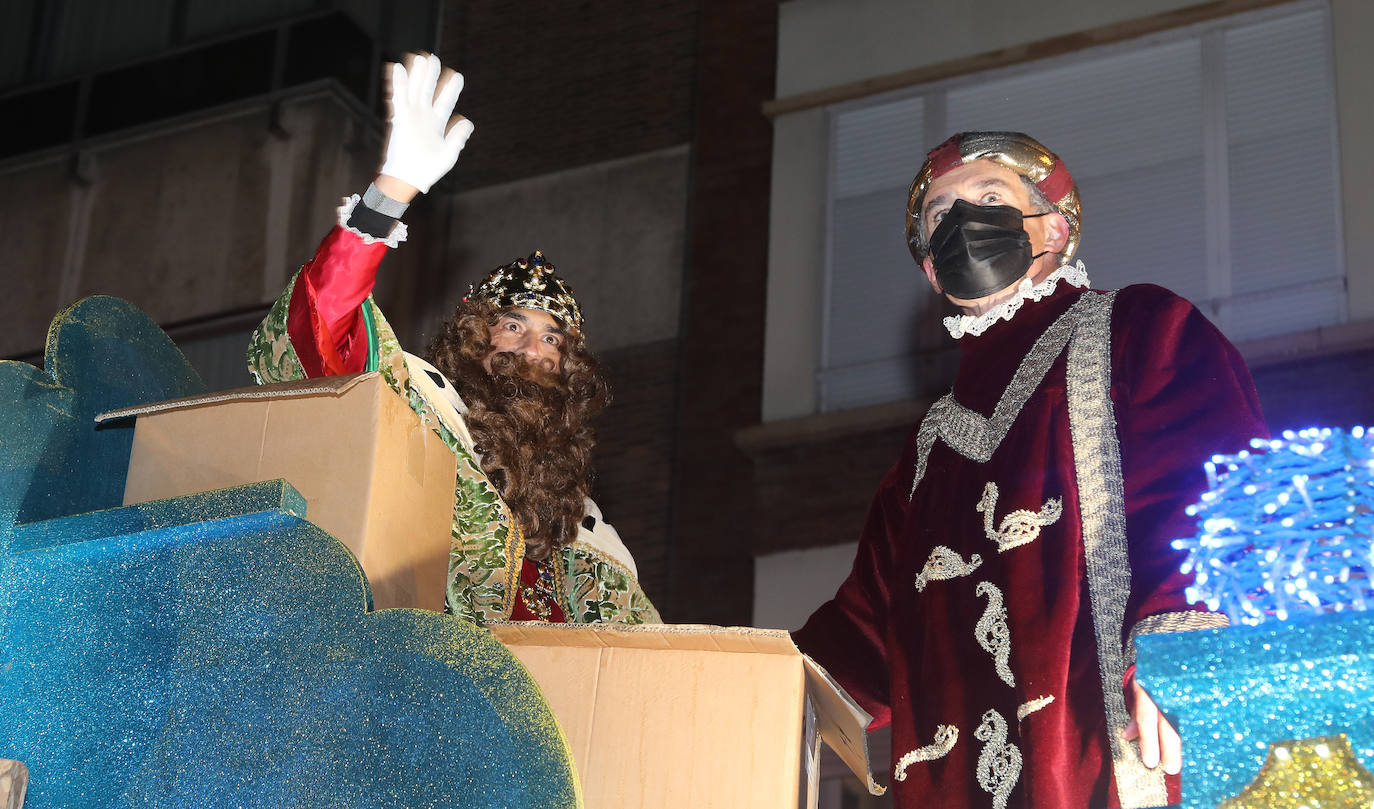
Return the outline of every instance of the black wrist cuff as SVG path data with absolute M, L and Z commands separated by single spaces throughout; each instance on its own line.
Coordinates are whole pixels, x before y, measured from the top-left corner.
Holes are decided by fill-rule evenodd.
M 388 216 L 373 209 L 363 204 L 356 204 L 353 209 L 347 222 L 348 226 L 374 238 L 385 239 L 389 237 L 398 220 L 394 217 Z

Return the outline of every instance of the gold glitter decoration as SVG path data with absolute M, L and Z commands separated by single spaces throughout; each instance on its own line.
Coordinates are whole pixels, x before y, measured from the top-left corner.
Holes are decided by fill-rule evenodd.
M 1271 742 L 1265 763 L 1256 778 L 1238 795 L 1221 803 L 1218 809 L 1367 809 L 1374 804 L 1374 775 L 1357 760 L 1345 733 L 1332 736 Z

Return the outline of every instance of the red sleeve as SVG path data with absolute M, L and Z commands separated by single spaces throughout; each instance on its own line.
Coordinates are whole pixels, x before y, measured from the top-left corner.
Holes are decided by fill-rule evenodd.
M 888 472 L 875 497 L 862 533 L 852 570 L 833 598 L 815 611 L 802 628 L 793 633 L 793 638 L 800 649 L 821 664 L 860 705 L 874 717 L 871 729 L 890 724 L 889 677 L 886 643 L 890 590 L 886 574 L 893 569 L 893 552 L 900 534 L 910 477 L 915 464 L 900 462 Z M 905 477 L 898 470 L 906 470 Z
M 359 308 L 371 293 L 375 282 L 378 266 L 388 247 L 381 240 L 368 244 L 363 237 L 341 226 L 335 226 L 321 243 L 315 255 L 301 270 L 291 295 L 288 316 L 288 334 L 307 376 L 313 377 L 361 372 L 365 369 L 369 347 L 366 326 Z
M 1238 351 L 1195 307 L 1175 294 L 1151 284 L 1125 288 L 1118 295 L 1113 315 L 1114 392 L 1123 467 L 1132 588 L 1123 629 L 1127 634 L 1142 618 L 1163 613 L 1203 609 L 1183 596 L 1194 577 L 1179 570 L 1187 554 L 1172 547 L 1172 539 L 1191 535 L 1196 527 L 1184 508 L 1197 501 L 1207 485 L 1203 464 L 1217 453 L 1233 453 L 1248 448 L 1250 439 L 1269 435 L 1251 377 Z

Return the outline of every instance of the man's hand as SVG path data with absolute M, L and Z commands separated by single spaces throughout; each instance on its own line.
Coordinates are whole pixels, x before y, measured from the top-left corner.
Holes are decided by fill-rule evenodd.
M 1125 740 L 1139 739 L 1141 757 L 1145 766 L 1151 770 L 1162 764 L 1165 774 L 1176 775 L 1181 771 L 1181 738 L 1144 690 L 1131 676 L 1129 694 L 1132 698 L 1132 719 L 1124 730 Z
M 413 55 L 408 68 L 400 63 L 392 64 L 388 98 L 391 112 L 384 161 L 379 174 L 401 181 L 420 192 L 427 192 L 434 183 L 452 168 L 473 129 L 473 124 L 461 115 L 453 115 L 453 109 L 464 84 L 462 74 L 443 69 L 437 55 Z M 448 74 L 446 81 L 436 94 L 441 72 Z

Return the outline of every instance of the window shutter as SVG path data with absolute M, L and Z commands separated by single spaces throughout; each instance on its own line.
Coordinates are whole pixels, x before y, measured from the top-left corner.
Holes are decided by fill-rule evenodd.
M 1316 10 L 1236 28 L 1225 33 L 1226 139 L 1229 166 L 1231 293 L 1223 328 L 1232 340 L 1243 340 L 1305 330 L 1346 320 L 1339 223 L 1340 215 L 1336 174 L 1334 100 L 1326 14 Z
M 1142 42 L 1087 50 L 1070 56 L 917 88 L 909 97 L 832 108 L 832 165 L 822 359 L 818 374 L 821 410 L 832 411 L 925 394 L 948 364 L 950 342 L 938 323 L 945 310 L 906 251 L 902 218 L 910 181 L 934 143 L 926 131 L 932 121 L 942 121 L 939 137 L 966 130 L 1011 130 L 1029 133 L 1059 153 L 1076 177 L 1084 204 L 1083 238 L 1079 252 L 1097 289 L 1156 282 L 1191 300 L 1235 342 L 1338 324 L 1346 319 L 1329 24 L 1326 9 L 1301 2 L 1294 8 L 1240 15 Z
M 914 327 L 915 313 L 934 303 L 927 283 L 906 248 L 904 214 L 908 186 L 926 151 L 923 98 L 918 97 L 841 112 L 832 121 L 835 157 L 830 217 L 830 266 L 826 295 L 823 360 L 818 380 L 826 410 L 842 409 L 912 397 L 918 392 L 910 358 L 919 348 Z
M 1167 286 L 1188 297 L 1207 295 L 1203 245 L 1202 102 L 1200 42 L 1191 40 L 1109 53 L 948 90 L 949 131 L 1008 130 L 1027 132 L 1055 151 L 1072 171 L 1083 199 L 1083 237 L 1077 257 L 1083 259 L 1094 287 L 1111 288 L 1147 281 Z

